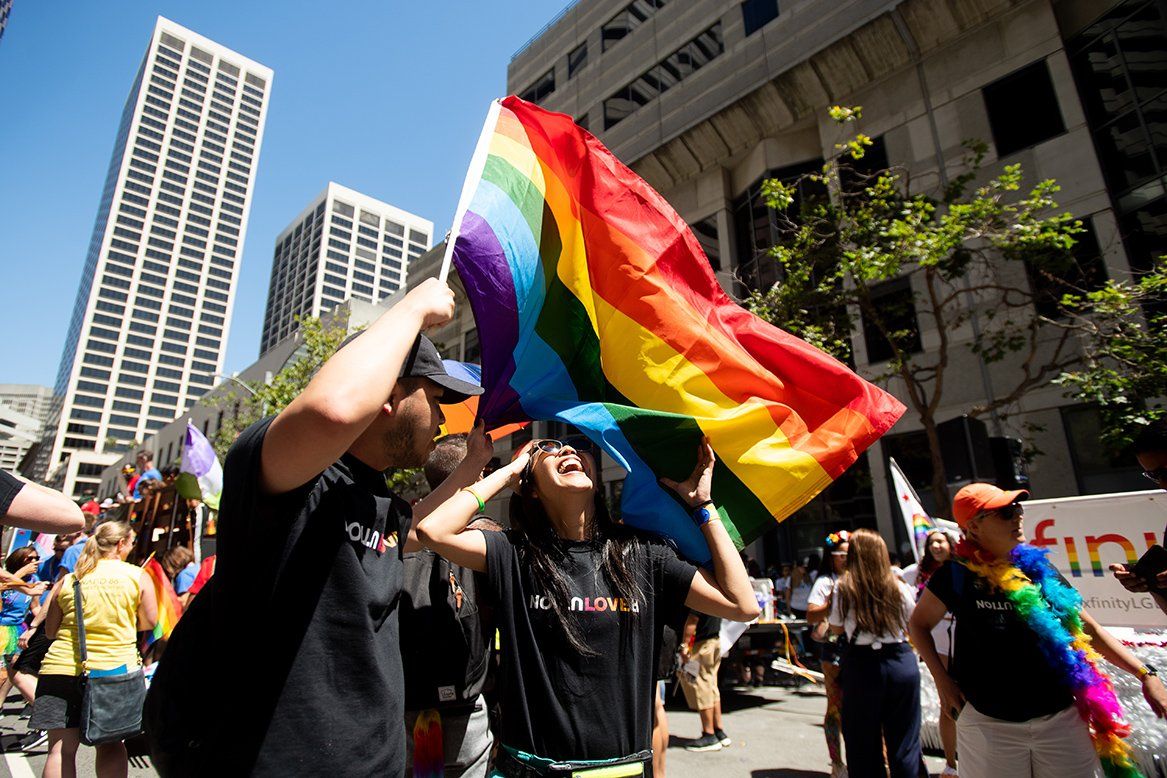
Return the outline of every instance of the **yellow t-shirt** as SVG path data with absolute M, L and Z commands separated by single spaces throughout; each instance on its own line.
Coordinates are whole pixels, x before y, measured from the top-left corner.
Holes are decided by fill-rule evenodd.
M 81 579 L 81 584 L 89 670 L 112 670 L 124 665 L 130 670 L 137 668 L 141 663 L 136 644 L 141 568 L 115 559 L 101 559 L 95 568 Z M 42 675 L 81 675 L 80 649 L 76 631 L 76 615 L 73 585 L 74 576 L 70 573 L 64 579 L 57 600 L 63 615 L 57 634 L 44 659 L 40 671 Z

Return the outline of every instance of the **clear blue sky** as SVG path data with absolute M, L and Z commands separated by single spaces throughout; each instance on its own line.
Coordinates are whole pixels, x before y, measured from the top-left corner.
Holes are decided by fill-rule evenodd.
M 46 0 L 15 0 L 7 30 L 0 42 L 0 331 L 3 335 L 0 383 L 53 384 L 123 104 L 159 14 L 272 68 L 275 74 L 225 364 L 228 372 L 248 366 L 257 355 L 274 237 L 332 180 L 432 220 L 439 238 L 449 227 L 466 168 L 490 100 L 503 94 L 509 57 L 561 10 L 567 0 L 443 0 L 436 2 L 369 0 L 358 2 L 211 0 L 59 3 Z

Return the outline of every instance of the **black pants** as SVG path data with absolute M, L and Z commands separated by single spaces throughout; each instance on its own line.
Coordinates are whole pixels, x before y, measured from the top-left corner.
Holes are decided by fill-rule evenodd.
M 842 662 L 841 684 L 843 693 L 842 732 L 846 748 L 848 770 L 851 778 L 885 777 L 882 746 L 886 740 L 888 766 L 891 778 L 917 778 L 922 758 L 920 736 L 921 719 L 920 696 L 920 674 L 916 655 L 907 643 L 896 643 L 875 649 L 865 646 L 850 646 Z

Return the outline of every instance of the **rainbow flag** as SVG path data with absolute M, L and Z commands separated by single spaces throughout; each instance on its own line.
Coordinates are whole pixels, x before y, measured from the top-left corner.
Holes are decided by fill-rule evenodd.
M 143 569 L 152 580 L 156 597 L 158 612 L 158 618 L 152 633 L 146 640 L 146 647 L 161 639 L 168 639 L 182 613 L 182 605 L 168 577 L 158 561 L 151 555 L 143 565 Z
M 712 495 L 734 541 L 744 545 L 804 505 L 854 462 L 860 453 L 896 422 L 905 409 L 896 399 L 858 377 L 843 364 L 736 305 L 723 292 L 691 230 L 662 197 L 568 117 L 511 97 L 492 105 L 470 167 L 447 250 L 465 288 L 481 335 L 484 391 L 478 413 L 490 426 L 541 418 L 575 424 L 628 472 L 619 508 L 626 523 L 673 536 L 685 556 L 702 563 L 710 557 L 704 540 L 675 494 L 657 483 L 661 476 L 683 481 L 694 467 L 700 437 L 707 434 L 718 457 Z

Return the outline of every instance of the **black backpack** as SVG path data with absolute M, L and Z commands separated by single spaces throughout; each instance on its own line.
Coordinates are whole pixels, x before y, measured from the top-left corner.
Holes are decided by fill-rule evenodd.
M 494 631 L 489 614 L 483 612 L 479 597 L 478 575 L 472 571 L 458 566 L 427 550 L 405 555 L 403 588 L 400 609 L 400 635 L 405 684 L 405 710 L 470 708 L 485 686 Z

